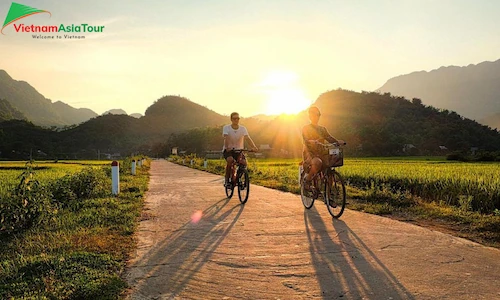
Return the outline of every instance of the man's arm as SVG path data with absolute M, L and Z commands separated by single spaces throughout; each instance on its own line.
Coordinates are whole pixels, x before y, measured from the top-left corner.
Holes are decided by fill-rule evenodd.
M 337 139 L 330 135 L 330 134 L 326 128 L 325 127 L 325 131 L 328 136 L 328 138 L 325 138 L 328 142 L 333 143 L 335 143 L 339 145 L 346 145 L 346 142 L 343 140 L 341 140 Z
M 316 144 L 317 140 L 313 139 L 310 137 L 310 133 L 308 129 L 309 128 L 308 125 L 307 125 L 302 128 L 302 139 L 304 147 L 304 151 L 306 151 L 302 154 L 309 154 L 310 156 L 311 151 L 313 151 Z
M 249 135 L 245 135 L 245 139 L 248 141 L 246 142 L 252 145 L 252 150 L 257 151 L 258 151 L 258 148 L 250 137 Z
M 224 126 L 222 131 L 224 140 L 224 149 L 229 150 L 228 147 L 228 131 L 227 126 Z
M 323 138 L 329 142 L 332 143 L 337 143 L 340 141 L 338 140 L 331 135 L 326 128 L 327 127 L 323 127 L 324 129 L 323 134 Z

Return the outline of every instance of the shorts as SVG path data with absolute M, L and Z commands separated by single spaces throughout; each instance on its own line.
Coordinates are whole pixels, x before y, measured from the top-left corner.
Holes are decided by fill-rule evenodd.
M 238 159 L 241 154 L 242 153 L 237 153 L 234 151 L 231 150 L 227 151 L 229 150 L 224 150 L 223 153 L 224 158 L 227 160 L 228 157 L 232 156 L 235 159 L 233 160 L 238 160 Z
M 327 167 L 325 163 L 325 156 L 323 155 L 317 155 L 314 153 L 303 153 L 303 163 L 304 171 L 305 169 L 308 173 L 311 166 L 311 162 L 313 158 L 317 158 L 321 160 L 322 164 L 322 168 L 323 168 Z

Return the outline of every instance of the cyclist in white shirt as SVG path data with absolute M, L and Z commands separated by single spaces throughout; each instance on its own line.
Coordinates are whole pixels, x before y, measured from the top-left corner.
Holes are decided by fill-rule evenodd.
M 258 150 L 258 149 L 253 141 L 250 137 L 245 126 L 239 125 L 240 118 L 238 112 L 234 112 L 230 114 L 231 124 L 223 126 L 223 131 L 224 142 L 223 151 L 223 155 L 227 162 L 226 166 L 225 183 L 226 187 L 229 183 L 229 179 L 233 163 L 235 160 L 244 165 L 246 165 L 246 161 L 244 157 L 241 153 L 236 153 L 232 150 L 237 150 L 244 149 L 244 143 L 245 139 L 251 144 L 253 152 Z

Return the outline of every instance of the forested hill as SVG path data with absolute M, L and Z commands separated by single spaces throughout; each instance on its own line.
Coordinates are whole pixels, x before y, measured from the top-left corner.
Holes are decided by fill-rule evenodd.
M 500 134 L 495 130 L 459 115 L 455 112 L 423 105 L 419 99 L 408 100 L 402 97 L 393 97 L 389 94 L 367 93 L 359 93 L 342 90 L 335 90 L 323 94 L 317 99 L 316 104 L 323 112 L 322 122 L 335 134 L 349 141 L 350 145 L 372 155 L 398 154 L 406 147 L 416 146 L 413 150 L 421 154 L 435 153 L 443 146 L 450 150 L 468 150 L 472 147 L 491 151 L 500 149 Z
M 107 114 L 93 118 L 77 126 L 71 126 L 62 131 L 47 131 L 40 128 L 27 121 L 21 122 L 13 121 L 0 123 L 0 158 L 25 158 L 33 149 L 40 150 L 51 157 L 68 158 L 95 158 L 97 153 L 121 153 L 125 154 L 140 151 L 144 153 L 157 149 L 159 145 L 164 145 L 172 134 L 195 128 L 201 128 L 209 126 L 217 126 L 229 121 L 229 117 L 220 115 L 183 97 L 175 96 L 165 96 L 158 100 L 147 109 L 145 116 L 137 118 L 126 115 Z
M 146 110 L 144 118 L 142 118 L 143 126 L 147 127 L 149 132 L 162 136 L 166 133 L 183 131 L 197 127 L 212 126 L 218 126 L 229 122 L 229 117 L 221 115 L 184 97 L 176 96 L 166 96 L 159 99 Z
M 464 118 L 453 112 L 423 105 L 418 99 L 410 101 L 401 97 L 393 97 L 389 94 L 367 93 L 359 93 L 340 89 L 327 92 L 319 96 L 315 103 L 323 113 L 319 124 L 326 126 L 333 136 L 348 141 L 347 152 L 351 155 L 389 156 L 394 155 L 443 155 L 456 151 L 468 152 L 473 146 L 480 150 L 493 151 L 500 151 L 500 135 L 497 131 L 469 119 Z M 242 119 L 240 123 L 246 125 L 256 144 L 269 144 L 277 155 L 286 154 L 293 156 L 300 156 L 302 151 L 301 128 L 308 123 L 307 112 L 303 111 L 293 118 L 284 115 L 267 122 L 254 119 Z M 205 145 L 222 144 L 220 132 L 216 130 L 205 130 L 204 135 L 198 130 L 193 130 L 192 135 L 186 134 L 182 135 L 170 142 L 170 146 L 184 147 L 188 152 L 200 149 L 200 145 L 193 145 L 192 140 L 197 139 L 203 140 Z
M 207 150 L 220 150 L 222 146 L 221 125 L 228 123 L 230 118 L 218 114 L 185 98 L 174 96 L 167 96 L 157 101 L 146 111 L 146 115 L 138 119 L 124 115 L 110 115 L 100 116 L 73 128 L 58 132 L 44 130 L 24 121 L 7 121 L 0 123 L 0 158 L 19 158 L 34 149 L 40 150 L 48 155 L 62 158 L 61 153 L 71 154 L 71 158 L 95 158 L 97 151 L 111 153 L 118 152 L 124 155 L 134 152 L 140 152 L 154 156 L 169 155 L 171 147 L 178 147 L 189 152 L 195 152 L 201 155 Z M 444 155 L 454 151 L 469 151 L 473 146 L 479 150 L 500 151 L 500 135 L 498 131 L 461 116 L 454 112 L 423 105 L 419 99 L 409 100 L 387 94 L 370 93 L 366 92 L 360 93 L 338 89 L 321 94 L 315 103 L 321 110 L 322 114 L 320 124 L 325 125 L 333 136 L 348 141 L 347 155 L 375 155 L 379 156 L 400 155 Z M 304 111 L 293 117 L 284 115 L 268 121 L 256 119 L 243 119 L 239 122 L 248 128 L 251 136 L 258 145 L 269 144 L 276 155 L 301 156 L 302 144 L 300 133 L 303 125 L 308 124 L 307 112 Z M 17 157 L 12 157 L 13 153 L 17 153 Z

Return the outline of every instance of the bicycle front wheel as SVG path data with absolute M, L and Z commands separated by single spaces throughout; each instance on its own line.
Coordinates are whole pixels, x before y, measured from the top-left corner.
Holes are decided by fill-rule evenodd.
M 237 182 L 238 186 L 238 194 L 240 202 L 243 204 L 247 202 L 249 195 L 250 185 L 249 174 L 247 169 L 246 168 L 239 174 Z
M 305 180 L 303 175 L 300 184 L 301 184 L 300 189 L 301 196 L 302 202 L 303 204 L 306 209 L 310 209 L 313 205 L 315 200 L 310 190 L 305 189 Z
M 346 194 L 345 185 L 343 180 L 340 174 L 336 170 L 331 170 L 328 175 L 326 184 L 325 189 L 325 201 L 327 208 L 329 212 L 333 218 L 339 218 L 343 214 L 346 204 Z

